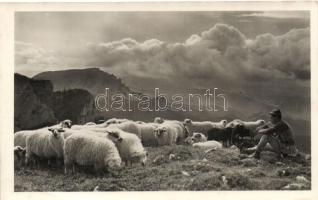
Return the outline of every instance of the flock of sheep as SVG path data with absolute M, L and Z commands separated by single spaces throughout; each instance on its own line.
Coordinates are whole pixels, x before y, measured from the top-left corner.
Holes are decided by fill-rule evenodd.
M 265 125 L 265 120 L 260 120 L 249 122 L 236 119 L 228 123 L 226 119 L 219 122 L 206 121 L 202 122 L 185 119 L 183 122 L 175 120 L 166 120 L 157 116 L 152 123 L 148 123 L 140 121 L 133 121 L 126 119 L 120 119 L 112 118 L 100 124 L 90 122 L 83 125 L 72 125 L 71 120 L 65 120 L 56 125 L 35 130 L 27 130 L 14 133 L 14 153 L 16 166 L 36 164 L 41 160 L 47 160 L 48 164 L 54 159 L 61 164 L 64 163 L 64 167 L 65 173 L 69 173 L 70 170 L 75 171 L 75 165 L 94 167 L 96 172 L 106 169 L 110 171 L 116 170 L 122 168 L 123 162 L 126 166 L 133 163 L 139 163 L 145 166 L 147 159 L 147 153 L 143 146 L 157 146 L 181 144 L 192 145 L 196 147 L 203 147 L 220 148 L 233 144 L 241 138 L 246 137 L 254 138 L 257 128 Z

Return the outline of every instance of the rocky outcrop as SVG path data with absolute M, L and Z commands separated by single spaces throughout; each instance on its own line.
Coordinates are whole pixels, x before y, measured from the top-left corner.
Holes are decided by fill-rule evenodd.
M 15 83 L 14 108 L 14 123 L 15 130 L 28 129 L 33 129 L 53 124 L 57 122 L 57 120 L 54 115 L 53 110 L 46 104 L 50 100 L 53 89 L 53 87 L 50 81 L 40 80 L 33 80 L 19 74 L 15 74 Z
M 51 108 L 52 108 L 57 119 L 69 119 L 73 121 L 73 123 L 81 124 L 90 121 L 94 121 L 95 111 L 94 103 L 94 99 L 92 95 L 88 91 L 80 89 L 74 89 L 70 90 L 67 90 L 54 92 L 52 96 Z

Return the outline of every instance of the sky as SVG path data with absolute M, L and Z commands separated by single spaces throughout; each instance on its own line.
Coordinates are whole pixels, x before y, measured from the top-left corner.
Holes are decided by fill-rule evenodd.
M 310 24 L 309 11 L 264 11 L 262 12 L 16 12 L 15 17 L 15 72 L 31 77 L 43 71 L 50 71 L 79 68 L 98 67 L 123 79 L 125 83 L 134 89 L 147 91 L 156 86 L 172 90 L 179 88 L 204 88 L 213 86 L 233 89 L 233 83 L 240 88 L 248 88 L 255 92 L 259 86 L 265 88 L 271 85 L 271 90 L 275 90 L 274 84 L 278 84 L 283 88 L 293 88 L 297 87 L 296 92 L 305 86 L 309 87 L 310 73 Z

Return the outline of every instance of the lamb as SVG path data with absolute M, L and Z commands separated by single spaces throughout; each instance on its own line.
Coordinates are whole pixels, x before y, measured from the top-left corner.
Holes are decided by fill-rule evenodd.
M 15 146 L 14 149 L 14 159 L 15 167 L 18 166 L 22 166 L 24 159 L 25 159 L 26 149 L 21 147 L 22 146 Z
M 193 136 L 187 138 L 186 141 L 187 144 L 191 145 L 195 143 L 202 142 L 206 142 L 207 140 L 207 138 L 204 134 L 200 133 L 194 133 Z
M 192 136 L 194 132 L 199 132 L 205 134 L 203 135 L 207 135 L 207 133 L 210 129 L 215 128 L 225 128 L 226 124 L 227 124 L 227 120 L 222 120 L 219 122 L 214 122 L 208 121 L 198 122 L 193 121 L 190 119 L 185 119 L 184 122 L 185 127 L 186 127 L 189 132 L 190 135 Z
M 147 153 L 144 148 L 141 142 L 140 138 L 139 138 L 134 134 L 127 132 L 124 131 L 118 128 L 107 128 L 107 132 L 110 134 L 118 134 L 122 139 L 121 143 L 116 143 L 119 153 L 126 166 L 130 163 L 131 166 L 132 164 L 133 163 L 138 162 L 145 166 L 147 158 Z
M 94 166 L 95 171 L 97 172 L 101 170 L 106 168 L 112 170 L 120 169 L 121 165 L 121 159 L 118 151 L 115 145 L 111 140 L 105 139 L 101 140 L 99 137 L 91 135 L 83 134 L 73 134 L 66 139 L 64 145 L 64 157 L 65 169 L 64 173 L 67 174 L 69 169 L 72 165 L 73 173 L 75 172 L 75 163 L 80 165 L 87 166 Z
M 72 125 L 72 121 L 67 119 L 65 120 L 64 120 L 58 124 L 49 127 L 45 127 L 40 129 L 33 130 L 29 130 L 19 131 L 14 134 L 14 146 L 21 146 L 23 148 L 27 147 L 26 146 L 26 137 L 31 134 L 39 131 L 46 130 L 48 128 L 70 128 Z
M 220 149 L 222 148 L 222 144 L 219 142 L 215 141 L 211 140 L 213 141 L 200 142 L 196 143 L 193 144 L 193 147 L 208 148 L 216 149 Z
M 171 121 L 165 121 L 164 123 L 160 124 L 159 125 L 155 130 L 155 137 L 157 138 L 159 147 L 160 146 L 165 145 L 172 145 L 177 143 L 179 139 L 179 142 L 185 138 L 186 138 L 186 129 L 179 123 L 178 123 Z
M 26 165 L 28 165 L 29 161 L 35 157 L 43 158 L 48 159 L 49 163 L 51 158 L 63 158 L 63 154 L 64 136 L 60 134 L 65 131 L 63 129 L 59 129 L 49 128 L 50 129 L 45 129 L 33 133 L 26 138 Z

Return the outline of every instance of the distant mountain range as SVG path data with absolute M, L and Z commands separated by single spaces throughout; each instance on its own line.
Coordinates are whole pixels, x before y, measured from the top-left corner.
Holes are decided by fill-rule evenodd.
M 223 91 L 228 96 L 229 102 L 229 111 L 225 112 L 224 111 L 212 112 L 205 111 L 201 112 L 196 110 L 190 112 L 172 111 L 170 110 L 158 112 L 152 112 L 138 111 L 136 108 L 136 102 L 132 103 L 135 107 L 132 112 L 124 112 L 116 111 L 102 112 L 95 110 L 95 119 L 100 118 L 122 117 L 134 120 L 152 121 L 154 117 L 159 116 L 170 119 L 182 120 L 186 118 L 191 118 L 195 120 L 206 120 L 217 121 L 225 118 L 229 121 L 238 118 L 245 120 L 250 120 L 263 119 L 268 120 L 268 112 L 275 107 L 275 102 L 287 102 L 281 106 L 285 120 L 290 123 L 295 130 L 295 134 L 300 138 L 302 144 L 307 144 L 307 149 L 311 147 L 308 143 L 310 140 L 310 125 L 310 97 L 304 97 L 293 93 L 287 94 L 289 93 L 279 95 L 279 93 L 271 92 L 269 87 L 269 91 L 263 91 L 263 95 L 268 94 L 266 93 L 272 94 L 272 102 L 265 99 L 266 98 L 260 99 L 239 91 L 235 92 Z M 79 69 L 43 72 L 34 76 L 33 79 L 38 80 L 49 80 L 52 84 L 55 92 L 73 89 L 78 89 L 87 90 L 94 97 L 95 95 L 105 93 L 105 88 L 110 88 L 111 92 L 124 94 L 133 93 L 141 94 L 137 91 L 133 91 L 129 88 L 137 88 L 132 85 L 126 86 L 121 79 L 113 75 L 96 68 L 91 68 L 87 69 Z M 193 93 L 203 94 L 205 89 L 194 89 Z M 217 108 L 221 108 L 219 104 Z
M 111 88 L 110 92 L 127 94 L 126 93 L 132 92 L 127 86 L 123 84 L 121 79 L 111 74 L 107 73 L 103 71 L 98 68 L 90 68 L 86 69 L 77 69 L 58 71 L 49 71 L 40 73 L 34 76 L 33 79 L 38 80 L 49 80 L 53 83 L 53 87 L 54 91 L 59 91 L 71 89 L 84 89 L 88 91 L 94 95 L 98 94 L 105 93 L 105 88 Z

